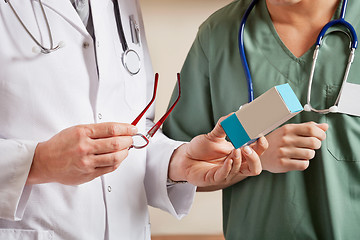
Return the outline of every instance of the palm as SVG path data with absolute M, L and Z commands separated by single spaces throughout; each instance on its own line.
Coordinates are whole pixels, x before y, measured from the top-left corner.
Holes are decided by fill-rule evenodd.
M 186 168 L 186 179 L 193 184 L 199 186 L 207 186 L 217 184 L 224 180 L 226 173 L 227 168 L 224 165 L 226 160 L 231 153 L 234 149 L 231 143 L 227 142 L 224 138 L 214 138 L 209 135 L 201 135 L 194 138 L 187 147 L 185 156 L 187 161 Z

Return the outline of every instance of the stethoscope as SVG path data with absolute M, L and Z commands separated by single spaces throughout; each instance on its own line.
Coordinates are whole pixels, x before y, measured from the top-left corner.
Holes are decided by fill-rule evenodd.
M 128 72 L 129 74 L 134 75 L 138 73 L 140 71 L 141 67 L 141 60 L 138 54 L 135 50 L 129 48 L 125 35 L 121 19 L 121 16 L 118 3 L 118 0 L 113 0 L 115 12 L 115 16 L 117 23 L 118 31 L 122 46 L 123 50 L 122 61 L 124 67 Z
M 113 0 L 118 31 L 121 42 L 123 50 L 122 63 L 124 67 L 130 75 L 135 75 L 140 71 L 141 67 L 141 60 L 138 53 L 134 50 L 129 48 L 127 43 L 122 24 L 118 1 Z M 31 38 L 36 44 L 37 46 L 33 47 L 32 50 L 35 53 L 39 53 L 48 54 L 61 48 L 65 46 L 65 42 L 61 41 L 54 47 L 53 39 L 50 26 L 41 0 L 38 0 L 40 5 L 41 10 L 46 24 L 49 35 L 50 43 L 50 47 L 46 47 L 39 42 L 30 31 L 23 22 L 10 2 L 10 0 L 4 0 L 10 7 L 16 17 L 22 26 Z
M 326 24 L 320 32 L 317 38 L 316 45 L 313 56 L 313 61 L 310 74 L 307 95 L 307 102 L 304 107 L 304 111 L 312 111 L 323 114 L 332 113 L 338 112 L 338 105 L 342 91 L 342 86 L 338 95 L 334 105 L 327 109 L 320 110 L 316 109 L 311 106 L 311 95 L 313 79 L 316 64 L 319 53 L 320 47 L 325 34 L 329 28 L 335 25 L 341 25 L 349 30 L 350 36 L 347 34 L 349 36 L 351 44 L 351 49 L 348 61 L 343 80 L 342 85 L 343 86 L 347 80 L 352 63 L 355 55 L 355 51 L 357 47 L 358 43 L 357 36 L 355 30 L 351 24 L 345 20 L 345 15 L 348 1 L 344 0 L 342 6 L 340 17 L 339 19 L 333 20 Z M 251 11 L 254 7 L 258 0 L 253 0 L 248 8 L 245 13 L 242 19 L 239 32 L 239 49 L 241 61 L 243 66 L 248 85 L 249 102 L 254 101 L 254 96 L 252 80 L 250 72 L 245 53 L 244 44 L 244 34 L 245 24 L 248 17 Z
M 36 44 L 37 46 L 32 47 L 32 51 L 35 53 L 40 53 L 47 54 L 57 50 L 65 46 L 65 42 L 61 41 L 54 47 L 53 39 L 51 31 L 47 17 L 42 3 L 41 0 L 38 0 L 40 5 L 41 10 L 46 24 L 49 35 L 50 45 L 50 47 L 46 47 L 41 44 L 33 35 L 26 26 L 21 19 L 14 8 L 10 2 L 10 0 L 4 0 L 10 7 L 16 17 L 25 30 L 31 38 Z

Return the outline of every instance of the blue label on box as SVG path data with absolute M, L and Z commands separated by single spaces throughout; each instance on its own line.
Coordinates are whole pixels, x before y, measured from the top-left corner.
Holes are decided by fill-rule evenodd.
M 236 149 L 239 148 L 251 140 L 241 123 L 237 117 L 235 113 L 234 113 L 220 123 L 233 145 Z
M 285 103 L 290 112 L 293 113 L 299 112 L 303 110 L 303 108 L 297 97 L 293 91 L 288 83 L 280 85 L 279 85 L 275 87 Z

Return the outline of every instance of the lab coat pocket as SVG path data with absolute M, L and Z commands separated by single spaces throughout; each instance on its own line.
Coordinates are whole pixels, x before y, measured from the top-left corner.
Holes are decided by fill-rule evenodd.
M 344 114 L 336 113 L 330 113 L 326 115 L 326 122 L 330 125 L 327 134 L 326 141 L 328 150 L 330 153 L 336 160 L 341 161 L 355 162 L 360 161 L 359 149 L 360 143 L 360 117 L 356 117 Z M 337 96 L 338 87 L 334 87 L 330 86 L 327 90 L 327 96 Z M 330 107 L 334 102 L 334 97 L 327 97 L 327 103 Z
M 25 240 L 50 240 L 54 239 L 54 232 L 52 231 L 42 231 L 32 230 L 14 229 L 0 229 L 0 239 L 13 240 L 20 240 L 18 239 Z

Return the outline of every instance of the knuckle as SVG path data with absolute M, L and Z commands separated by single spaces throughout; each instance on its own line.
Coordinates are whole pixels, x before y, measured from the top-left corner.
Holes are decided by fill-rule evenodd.
M 283 135 L 287 135 L 291 130 L 291 125 L 289 124 L 287 124 L 283 126 L 282 129 Z
M 78 162 L 78 167 L 81 169 L 87 171 L 85 172 L 90 172 L 92 168 L 91 167 L 91 162 L 88 160 L 90 159 L 88 159 L 84 157 L 85 158 L 81 158 Z
M 115 136 L 117 133 L 117 125 L 113 124 L 110 124 L 108 128 L 108 134 L 112 136 Z
M 279 155 L 281 159 L 282 158 L 285 157 L 287 153 L 286 148 L 279 148 L 278 151 L 278 157 Z
M 254 170 L 254 175 L 256 176 L 261 174 L 262 170 L 261 168 L 258 168 Z
M 79 143 L 76 150 L 78 154 L 78 155 L 83 156 L 88 155 L 89 151 L 90 151 L 90 147 L 83 141 Z
M 87 134 L 91 132 L 91 130 L 92 129 L 81 126 L 75 126 L 73 131 L 76 138 L 79 139 L 84 138 L 82 137 L 87 136 Z
M 79 126 L 79 130 L 78 131 L 80 136 L 90 136 L 94 135 L 95 131 L 92 127 L 83 127 Z
M 286 146 L 286 139 L 283 137 L 285 136 L 281 137 L 277 140 L 277 144 L 281 147 L 282 146 Z
M 298 124 L 286 124 L 282 126 L 284 135 L 288 135 L 292 133 L 298 128 Z
M 315 128 L 314 124 L 307 124 L 306 126 L 306 130 L 310 136 L 315 136 L 316 134 L 316 126 Z
M 279 158 L 278 163 L 281 168 L 286 166 L 286 159 L 284 158 Z
M 289 146 L 291 144 L 292 140 L 292 138 L 288 136 L 284 136 L 281 138 L 281 142 L 282 146 Z
M 114 138 L 111 142 L 112 149 L 117 150 L 121 149 L 122 144 L 121 143 L 120 139 L 116 138 Z

